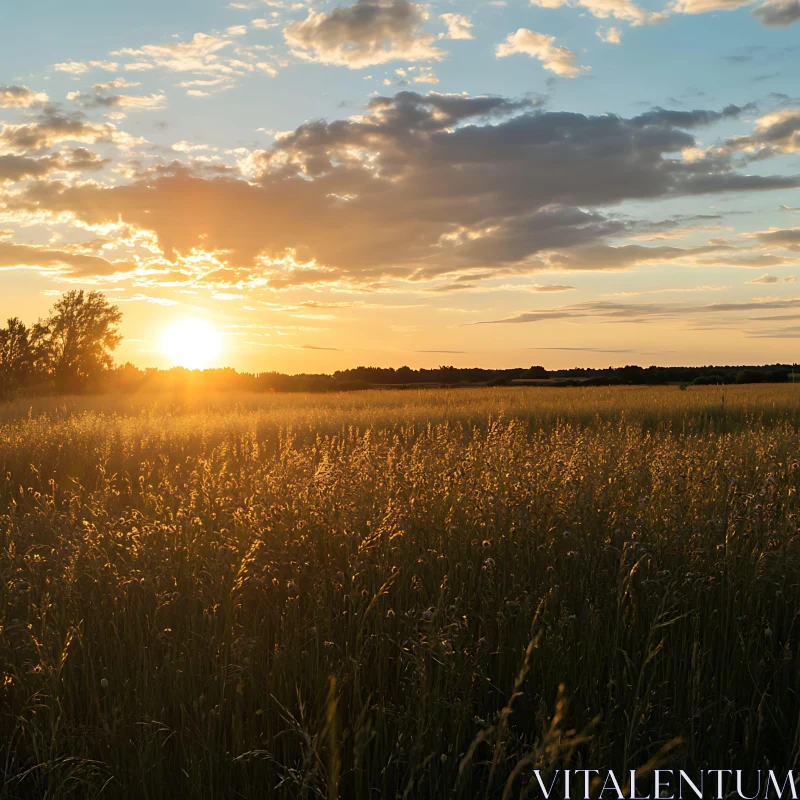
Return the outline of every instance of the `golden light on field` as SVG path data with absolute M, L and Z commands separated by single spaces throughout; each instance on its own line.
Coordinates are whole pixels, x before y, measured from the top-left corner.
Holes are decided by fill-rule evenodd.
M 212 365 L 218 357 L 222 351 L 222 337 L 219 331 L 209 322 L 197 319 L 184 319 L 175 322 L 166 329 L 161 340 L 161 349 L 172 365 L 184 367 L 190 369 L 203 369 Z

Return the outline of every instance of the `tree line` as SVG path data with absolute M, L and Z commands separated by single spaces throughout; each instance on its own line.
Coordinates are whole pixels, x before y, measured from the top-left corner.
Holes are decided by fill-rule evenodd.
M 441 367 L 432 369 L 357 367 L 328 374 L 241 373 L 231 368 L 192 371 L 181 368 L 167 370 L 141 369 L 129 363 L 115 367 L 112 353 L 123 339 L 119 331 L 122 314 L 101 292 L 76 290 L 61 295 L 44 318 L 29 327 L 15 316 L 0 331 L 0 396 L 7 396 L 21 390 L 69 392 L 90 391 L 100 392 L 177 391 L 329 392 L 376 388 L 403 388 L 434 386 L 512 385 L 522 383 L 559 386 L 690 383 L 707 384 L 782 382 L 796 379 L 792 366 L 778 364 L 763 366 L 642 367 L 635 365 L 605 369 L 577 368 L 548 371 L 541 366 L 501 369 Z

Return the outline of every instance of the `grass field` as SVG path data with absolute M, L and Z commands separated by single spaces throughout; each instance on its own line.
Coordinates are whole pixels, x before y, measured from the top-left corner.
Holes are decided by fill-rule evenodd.
M 0 405 L 1 797 L 264 798 L 520 797 L 533 767 L 587 766 L 632 770 L 655 758 L 684 768 L 731 766 L 741 769 L 796 766 L 800 752 L 800 535 L 800 386 L 473 389 L 306 395 L 41 399 Z

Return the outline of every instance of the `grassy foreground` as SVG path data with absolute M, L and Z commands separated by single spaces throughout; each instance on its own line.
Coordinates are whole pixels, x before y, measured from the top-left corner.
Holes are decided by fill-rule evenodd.
M 686 769 L 703 766 L 749 769 L 796 766 L 800 749 L 800 528 L 800 387 L 789 386 L 462 390 L 314 396 L 38 400 L 0 406 L 0 694 L 0 798 L 520 797 L 534 767 L 639 768 L 654 756 Z

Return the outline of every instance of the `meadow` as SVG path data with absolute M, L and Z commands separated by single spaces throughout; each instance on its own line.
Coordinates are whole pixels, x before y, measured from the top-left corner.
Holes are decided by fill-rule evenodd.
M 580 768 L 649 769 L 657 762 L 687 769 L 726 766 L 746 770 L 796 767 L 800 751 L 800 535 L 800 386 L 757 385 L 728 387 L 501 388 L 308 395 L 131 396 L 20 399 L 0 406 L 0 693 L 0 798 L 504 798 L 532 796 L 531 769 Z

